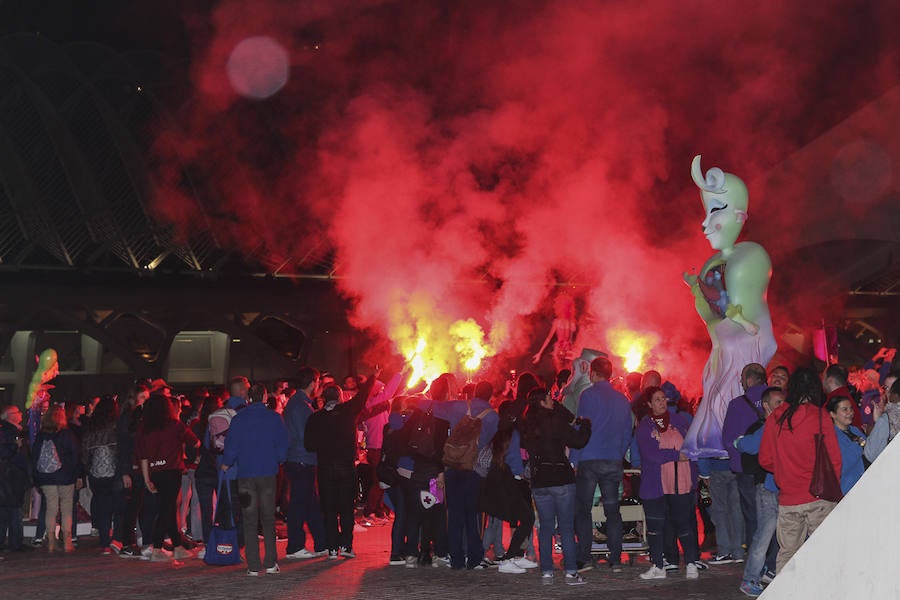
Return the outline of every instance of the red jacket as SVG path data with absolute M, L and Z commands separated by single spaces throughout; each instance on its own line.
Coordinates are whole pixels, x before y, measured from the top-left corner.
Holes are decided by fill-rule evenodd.
M 779 497 L 779 504 L 789 506 L 809 503 L 817 500 L 809 491 L 815 459 L 815 435 L 821 430 L 825 437 L 825 445 L 838 478 L 841 472 L 841 455 L 833 423 L 827 412 L 811 404 L 801 404 L 791 418 L 792 430 L 786 421 L 780 425 L 778 420 L 789 406 L 785 403 L 773 412 L 766 421 L 759 453 L 760 466 L 774 474 L 775 481 L 780 490 Z
M 141 424 L 136 435 L 135 455 L 139 463 L 144 459 L 148 460 L 150 473 L 165 470 L 176 470 L 183 471 L 185 467 L 184 458 L 184 448 L 185 444 L 197 446 L 199 441 L 195 434 L 181 422 L 173 419 L 169 421 L 159 431 L 146 432 Z

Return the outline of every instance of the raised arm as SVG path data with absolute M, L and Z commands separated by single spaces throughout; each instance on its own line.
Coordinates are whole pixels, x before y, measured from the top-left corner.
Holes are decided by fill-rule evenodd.
M 532 360 L 533 364 L 539 363 L 543 353 L 555 335 L 557 330 L 558 325 L 556 319 L 554 319 L 552 326 L 548 334 L 539 351 L 534 355 Z

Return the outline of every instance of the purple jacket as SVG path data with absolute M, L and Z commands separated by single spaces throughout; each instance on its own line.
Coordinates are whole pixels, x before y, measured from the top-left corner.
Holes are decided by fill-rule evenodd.
M 659 442 L 654 439 L 652 433 L 655 428 L 649 416 L 645 416 L 638 425 L 634 434 L 641 461 L 641 482 L 639 494 L 642 499 L 655 499 L 663 496 L 662 471 L 663 464 L 679 460 L 680 451 L 670 449 L 659 449 Z M 681 414 L 675 414 L 670 419 L 670 424 L 685 437 L 689 426 L 687 419 Z M 697 481 L 696 461 L 677 463 L 690 469 L 692 482 Z M 692 484 L 692 489 L 696 485 Z
M 761 414 L 765 418 L 765 412 L 761 404 L 761 396 L 768 386 L 763 384 L 750 387 L 743 395 L 732 399 L 728 406 L 722 429 L 723 444 L 728 453 L 730 468 L 734 473 L 742 473 L 740 451 L 734 447 L 734 440 L 745 434 L 748 428 L 759 419 Z M 743 396 L 747 397 L 758 410 L 753 409 Z

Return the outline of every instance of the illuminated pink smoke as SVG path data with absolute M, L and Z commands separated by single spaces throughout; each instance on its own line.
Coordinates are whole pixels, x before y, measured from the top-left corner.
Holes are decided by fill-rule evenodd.
M 791 126 L 800 119 L 815 127 L 820 99 L 854 83 L 882 90 L 863 73 L 850 73 L 842 54 L 854 44 L 846 32 L 848 15 L 828 3 L 759 2 L 736 9 L 714 2 L 694 3 L 501 2 L 419 3 L 358 2 L 252 3 L 234 0 L 222 2 L 212 15 L 213 33 L 198 38 L 193 74 L 197 89 L 182 133 L 163 132 L 156 141 L 163 165 L 158 214 L 187 228 L 200 216 L 186 207 L 174 164 L 195 164 L 214 179 L 214 225 L 220 237 L 279 264 L 288 258 L 316 257 L 333 248 L 340 292 L 356 301 L 351 323 L 386 335 L 392 310 L 415 294 L 425 295 L 448 320 L 474 318 L 491 334 L 501 352 L 518 357 L 533 354 L 546 331 L 531 331 L 529 318 L 549 305 L 560 284 L 567 284 L 594 321 L 579 342 L 604 348 L 603 331 L 620 326 L 661 336 L 649 365 L 694 390 L 709 349 L 680 272 L 699 267 L 710 252 L 699 231 L 703 212 L 688 173 L 693 154 L 749 180 L 785 156 L 808 132 Z M 297 73 L 270 102 L 251 107 L 232 92 L 225 79 L 227 59 L 241 39 L 265 35 L 283 44 Z M 888 14 L 865 16 L 868 40 L 890 39 Z M 875 45 L 870 72 L 889 73 L 898 55 Z M 765 214 L 756 213 L 752 189 L 748 234 L 765 225 Z M 845 79 L 839 83 L 828 79 L 835 70 Z

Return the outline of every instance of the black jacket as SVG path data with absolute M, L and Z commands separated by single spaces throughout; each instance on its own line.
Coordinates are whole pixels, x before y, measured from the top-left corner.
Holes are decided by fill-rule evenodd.
M 318 466 L 353 463 L 357 458 L 357 425 L 359 416 L 364 408 L 375 377 L 373 377 L 360 387 L 359 391 L 351 400 L 338 404 L 330 410 L 324 408 L 313 413 L 307 421 L 303 443 L 308 451 L 317 453 Z
M 550 487 L 570 484 L 575 482 L 575 475 L 566 453 L 566 448 L 583 448 L 590 439 L 591 431 L 590 421 L 583 421 L 578 425 L 573 424 L 574 417 L 571 412 L 559 403 L 555 403 L 551 410 L 540 407 L 530 407 L 525 417 L 523 443 L 529 454 L 529 463 L 532 471 L 531 484 L 532 488 Z
M 0 420 L 0 507 L 20 507 L 23 502 L 25 493 L 32 484 L 32 477 L 33 473 L 27 444 L 24 440 L 27 436 L 27 430 L 18 430 L 13 424 Z M 18 439 L 24 439 L 20 447 Z

